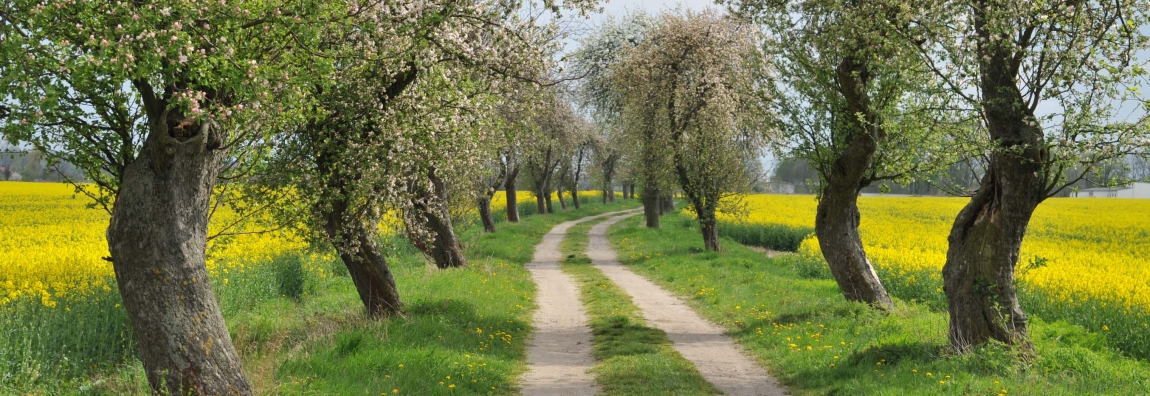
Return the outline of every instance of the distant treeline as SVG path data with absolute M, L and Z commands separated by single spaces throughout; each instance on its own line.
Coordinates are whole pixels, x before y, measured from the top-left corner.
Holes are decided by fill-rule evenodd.
M 85 180 L 83 172 L 70 163 L 64 162 L 49 164 L 44 154 L 35 150 L 22 150 L 10 147 L 0 146 L 0 181 L 48 181 L 59 182 L 68 179 L 79 181 Z
M 888 181 L 884 187 L 880 182 L 862 189 L 862 193 L 877 193 L 944 196 L 977 189 L 984 167 L 981 161 L 971 161 L 953 165 L 930 180 L 918 179 L 905 185 Z M 1124 184 L 1129 181 L 1150 181 L 1150 161 L 1137 156 L 1130 156 L 1123 161 L 1112 161 L 1099 166 L 1084 178 L 1061 192 L 1058 196 L 1069 196 L 1075 186 L 1080 189 Z M 759 192 L 812 194 L 812 187 L 818 183 L 818 173 L 804 159 L 787 159 L 776 163 L 770 179 L 772 185 L 758 188 Z M 1066 171 L 1068 177 L 1078 177 L 1081 171 Z M 782 191 L 779 185 L 787 185 L 787 191 Z M 794 191 L 788 191 L 792 185 Z

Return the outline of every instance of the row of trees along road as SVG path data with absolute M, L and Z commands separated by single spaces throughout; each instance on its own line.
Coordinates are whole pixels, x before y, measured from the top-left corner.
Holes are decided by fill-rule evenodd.
M 679 188 L 698 218 L 707 250 L 719 250 L 713 214 L 756 175 L 745 162 L 770 142 L 779 158 L 796 158 L 810 164 L 818 176 L 816 230 L 822 252 L 845 298 L 888 311 L 894 306 L 862 247 L 857 199 L 862 188 L 878 183 L 925 180 L 949 190 L 969 184 L 976 188 L 957 192 L 972 198 L 955 220 L 943 274 L 950 316 L 950 341 L 959 352 L 994 339 L 1032 351 L 1014 283 L 1014 272 L 1027 222 L 1039 203 L 1079 182 L 1096 168 L 1131 155 L 1145 156 L 1150 145 L 1147 111 L 1150 102 L 1136 88 L 1148 78 L 1135 53 L 1150 47 L 1146 32 L 1150 4 L 1132 1 L 1023 3 L 991 0 L 947 1 L 915 6 L 902 2 L 801 1 L 789 2 L 727 1 L 730 15 L 677 11 L 657 16 L 635 13 L 607 21 L 584 40 L 572 63 L 580 76 L 579 100 L 608 139 L 616 139 L 622 161 L 642 190 L 647 226 L 656 229 L 666 193 Z M 977 176 L 974 183 L 945 184 L 957 168 Z
M 955 222 L 943 275 L 950 314 L 950 340 L 960 352 L 992 339 L 1028 348 L 1026 324 L 1013 284 L 1020 244 L 1034 207 L 1108 161 L 1148 152 L 1147 101 L 1136 88 L 1148 75 L 1134 54 L 1147 47 L 1147 2 L 954 0 L 919 5 L 897 2 L 726 0 L 730 13 L 676 11 L 654 16 L 638 13 L 607 21 L 585 38 L 564 75 L 555 64 L 562 8 L 586 13 L 594 1 L 545 2 L 538 11 L 526 2 L 405 1 L 189 2 L 53 2 L 14 0 L 0 5 L 0 127 L 5 139 L 77 166 L 98 189 L 83 189 L 111 215 L 107 236 L 120 294 L 141 345 L 141 357 L 154 390 L 176 394 L 251 394 L 210 287 L 203 256 L 209 238 L 250 231 L 251 224 L 290 229 L 336 251 L 346 265 L 369 316 L 385 316 L 402 309 L 402 299 L 375 239 L 381 217 L 396 216 L 410 240 L 442 268 L 466 265 L 451 219 L 460 207 L 478 207 L 486 232 L 496 231 L 490 204 L 495 189 L 507 189 L 509 222 L 518 221 L 517 181 L 535 193 L 538 213 L 552 212 L 551 193 L 577 207 L 581 179 L 602 187 L 604 201 L 615 200 L 614 185 L 622 185 L 624 197 L 642 196 L 646 225 L 655 228 L 679 191 L 697 217 L 706 249 L 720 251 L 716 212 L 739 213 L 738 197 L 758 175 L 757 159 L 771 146 L 780 158 L 800 158 L 818 174 L 816 234 L 843 296 L 887 311 L 893 304 L 862 248 L 856 196 L 868 184 L 922 180 L 974 157 L 979 184 Z M 224 204 L 245 220 L 208 236 L 208 218 Z
M 381 214 L 391 210 L 404 220 L 409 236 L 442 267 L 464 265 L 450 225 L 449 204 L 474 197 L 474 181 L 484 177 L 484 163 L 497 158 L 517 172 L 520 147 L 504 143 L 531 140 L 500 115 L 530 111 L 537 104 L 508 101 L 509 95 L 532 87 L 554 68 L 550 56 L 556 49 L 558 3 L 545 2 L 540 10 L 518 2 L 411 1 L 179 2 L 43 2 L 16 0 L 0 4 L 0 130 L 9 142 L 28 145 L 54 160 L 76 164 L 97 188 L 90 196 L 111 215 L 107 237 L 118 288 L 141 347 L 141 359 L 153 390 L 166 394 L 252 394 L 209 284 L 204 258 L 207 239 L 239 231 L 240 223 L 209 237 L 208 217 L 223 204 L 244 218 L 295 229 L 320 245 L 333 247 L 347 266 L 369 315 L 388 315 L 403 306 L 390 271 L 374 240 Z M 585 14 L 595 2 L 566 1 L 562 7 Z

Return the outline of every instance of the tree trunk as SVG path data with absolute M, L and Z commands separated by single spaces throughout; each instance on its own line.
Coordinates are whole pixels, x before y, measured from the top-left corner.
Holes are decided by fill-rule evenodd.
M 222 133 L 212 124 L 186 126 L 181 122 L 192 121 L 167 111 L 161 114 L 149 113 L 150 131 L 137 158 L 126 167 L 106 235 L 120 294 L 140 345 L 141 359 L 153 392 L 177 395 L 252 395 L 213 292 L 205 263 L 209 202 L 220 170 Z
M 893 303 L 865 253 L 858 230 L 860 215 L 857 206 L 858 188 L 853 185 L 840 185 L 828 184 L 823 191 L 817 207 L 815 230 L 821 250 L 838 285 L 847 300 L 865 302 L 876 308 L 888 310 L 893 308 Z
M 644 209 L 644 215 L 647 227 L 650 228 L 656 229 L 660 228 L 660 200 L 658 196 L 658 192 L 652 189 L 645 189 L 642 198 Z
M 373 225 L 356 222 L 348 225 L 343 217 L 347 206 L 347 202 L 333 202 L 330 206 L 334 209 L 325 216 L 325 231 L 348 270 L 359 295 L 369 317 L 383 317 L 398 312 L 403 305 L 392 273 L 374 238 Z
M 702 233 L 705 247 L 706 250 L 717 252 L 721 250 L 718 231 L 717 222 L 713 208 L 712 207 L 710 215 L 700 214 L 698 219 Z M 696 208 L 698 214 L 700 209 Z
M 507 218 L 509 223 L 518 223 L 520 219 L 518 208 L 516 180 L 519 172 L 519 167 L 515 166 L 509 174 L 505 182 L 506 206 Z
M 610 187 L 609 185 L 608 199 L 610 203 L 614 203 L 616 199 L 615 194 L 614 186 L 612 184 Z
M 848 122 L 840 124 L 835 132 L 844 137 L 841 142 L 836 142 L 837 148 L 829 173 L 822 176 L 827 180 L 821 192 L 816 214 L 815 227 L 820 247 L 831 271 L 846 300 L 865 302 L 878 309 L 887 310 L 893 309 L 893 303 L 865 253 L 858 230 L 860 215 L 857 206 L 857 199 L 861 189 L 871 183 L 867 176 L 880 143 L 886 136 L 881 117 L 871 109 L 868 93 L 868 63 L 853 56 L 845 56 L 836 68 L 835 77 L 846 106 L 844 112 L 851 115 Z
M 964 352 L 992 339 L 1030 349 L 1026 316 L 1020 308 L 1014 284 L 1014 269 L 1019 258 L 1019 250 L 1029 221 L 1037 205 L 1045 199 L 1048 189 L 1044 174 L 1048 156 L 1040 123 L 1029 109 L 1016 84 L 1017 66 L 1013 63 L 1015 48 L 1013 42 L 992 33 L 986 22 L 988 10 L 976 10 L 975 29 L 985 43 L 977 48 L 985 60 L 979 64 L 983 116 L 989 133 L 997 147 L 990 157 L 988 168 L 977 193 L 958 215 L 950 233 L 947 260 L 943 268 L 944 287 L 950 315 L 949 338 L 956 350 Z
M 435 234 L 434 243 L 431 251 L 431 255 L 438 268 L 442 269 L 462 267 L 466 265 L 466 259 L 463 254 L 462 244 L 459 240 L 454 232 L 450 216 L 445 207 L 438 216 L 429 216 L 429 227 Z
M 950 234 L 947 261 L 943 268 L 944 290 L 947 297 L 950 317 L 949 337 L 952 344 L 958 351 L 968 351 L 974 346 L 992 339 L 1005 343 L 1028 345 L 1027 318 L 1020 307 L 1014 285 L 1014 271 L 1025 230 L 1036 205 L 1033 195 L 1019 191 L 1035 187 L 1026 185 L 1026 179 L 1036 179 L 1024 171 L 1028 166 L 1017 161 L 1003 161 L 997 154 L 992 157 L 992 167 L 979 191 L 957 217 Z M 1012 162 L 1016 169 L 1005 170 L 1002 162 Z
M 575 209 L 579 209 L 581 206 L 578 193 L 578 189 L 577 189 L 576 185 L 572 185 L 571 189 L 572 201 L 573 205 Z
M 537 208 L 538 214 L 545 214 L 547 213 L 544 193 L 540 191 L 536 191 L 535 196 L 536 194 Z
M 565 199 L 563 197 L 563 190 L 562 186 L 559 186 L 556 191 L 556 194 L 558 198 L 560 204 L 561 210 L 566 210 L 567 206 Z
M 670 212 L 674 210 L 675 205 L 673 195 L 668 194 L 664 198 L 661 206 L 665 212 Z
M 602 202 L 603 204 L 607 204 L 608 200 L 608 191 L 605 187 L 602 191 Z
M 495 233 L 496 230 L 491 208 L 491 197 L 485 194 L 478 197 L 477 202 L 481 221 L 484 227 L 484 231 L 488 233 Z
M 551 214 L 555 213 L 554 212 L 552 202 L 552 198 L 550 192 L 546 193 L 545 192 L 544 198 L 546 210 L 546 213 Z
M 427 226 L 428 230 L 434 233 L 431 246 L 423 251 L 433 259 L 439 269 L 463 267 L 467 263 L 462 251 L 462 245 L 454 232 L 449 209 L 446 202 L 447 196 L 445 184 L 437 176 L 434 170 L 429 170 L 427 176 L 435 191 L 428 191 L 424 188 L 418 187 L 416 191 L 423 199 L 416 202 L 413 208 L 416 216 L 415 220 Z

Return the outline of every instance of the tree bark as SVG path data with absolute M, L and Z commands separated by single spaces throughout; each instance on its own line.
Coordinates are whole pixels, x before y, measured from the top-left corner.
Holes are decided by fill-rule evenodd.
M 717 221 L 713 212 L 708 216 L 699 216 L 699 222 L 703 237 L 705 248 L 707 250 L 717 252 L 721 250 L 717 225 Z
M 209 204 L 224 154 L 218 150 L 222 143 L 222 133 L 211 123 L 198 125 L 176 113 L 162 110 L 154 102 L 149 110 L 149 133 L 137 158 L 125 168 L 106 236 L 122 300 L 140 344 L 141 359 L 151 388 L 157 393 L 207 395 L 248 395 L 252 394 L 213 293 L 205 262 Z
M 566 210 L 567 206 L 565 199 L 563 197 L 563 189 L 561 185 L 556 189 L 556 194 L 558 198 L 558 200 L 560 204 L 561 210 Z
M 831 271 L 846 300 L 865 302 L 878 309 L 887 310 L 893 309 L 893 303 L 865 253 L 858 230 L 861 215 L 857 207 L 857 198 L 862 188 L 870 184 L 868 177 L 880 141 L 886 137 L 881 118 L 871 110 L 868 92 L 868 65 L 852 56 L 846 56 L 837 67 L 834 74 L 846 107 L 838 110 L 850 116 L 848 121 L 841 124 L 836 132 L 844 138 L 836 144 L 834 162 L 823 176 L 825 180 L 816 213 L 816 233 L 821 249 Z M 858 118 L 865 117 L 865 122 Z
M 857 198 L 859 190 L 857 186 L 828 184 L 823 191 L 817 207 L 815 230 L 821 250 L 840 289 L 847 300 L 865 302 L 878 309 L 888 310 L 893 308 L 893 303 L 865 253 L 858 230 L 860 215 L 857 206 Z
M 484 227 L 484 231 L 488 233 L 495 233 L 496 230 L 491 208 L 491 197 L 486 195 L 477 196 L 477 202 L 481 221 Z
M 554 212 L 552 202 L 552 200 L 550 192 L 546 192 L 544 196 L 545 207 L 546 209 L 546 213 L 551 214 L 555 213 Z
M 543 214 L 547 213 L 546 211 L 546 207 L 544 195 L 540 190 L 535 192 L 536 197 L 537 211 L 538 214 Z
M 670 212 L 674 210 L 675 205 L 673 195 L 669 195 L 664 196 L 661 206 L 664 212 Z
M 518 166 L 514 166 L 509 173 L 505 182 L 505 192 L 507 205 L 506 209 L 508 222 L 513 223 L 518 223 L 520 219 L 518 208 L 516 180 L 520 170 Z
M 580 209 L 581 205 L 579 198 L 578 191 L 577 187 L 574 185 L 572 185 L 571 191 L 573 206 L 574 204 L 575 209 Z
M 609 185 L 608 199 L 610 203 L 614 203 L 616 199 L 615 194 L 614 186 L 612 184 L 610 187 Z
M 1014 270 L 1028 223 L 1036 207 L 1045 199 L 1049 189 L 1043 176 L 1049 155 L 1039 123 L 1018 89 L 1015 80 L 1019 66 L 1014 62 L 1016 49 L 1010 39 L 994 35 L 987 26 L 987 10 L 976 8 L 975 29 L 980 38 L 980 83 L 983 115 L 989 134 L 997 147 L 990 157 L 988 168 L 977 193 L 957 217 L 950 233 L 947 260 L 943 268 L 944 289 L 950 314 L 949 337 L 953 347 L 962 353 L 992 339 L 1029 349 L 1027 318 L 1020 307 L 1014 285 Z
M 603 204 L 607 204 L 608 202 L 608 191 L 605 187 L 602 191 L 602 202 Z
M 369 317 L 384 317 L 397 312 L 403 307 L 393 275 L 384 257 L 375 241 L 372 225 L 359 222 L 348 224 L 344 217 L 348 202 L 338 200 L 330 204 L 333 210 L 325 215 L 325 232 L 334 243 L 335 248 L 347 268 L 363 304 Z
M 422 199 L 416 201 L 413 206 L 415 216 L 414 221 L 418 221 L 425 225 L 434 234 L 430 247 L 419 243 L 417 247 L 422 245 L 424 253 L 432 258 L 437 267 L 441 269 L 462 267 L 466 265 L 466 260 L 462 251 L 462 245 L 454 232 L 449 209 L 446 200 L 446 186 L 437 176 L 434 170 L 429 170 L 427 174 L 434 191 L 429 191 L 417 184 L 415 191 Z
M 644 215 L 647 228 L 657 229 L 660 228 L 660 200 L 657 191 L 652 189 L 645 189 L 642 198 L 644 209 Z

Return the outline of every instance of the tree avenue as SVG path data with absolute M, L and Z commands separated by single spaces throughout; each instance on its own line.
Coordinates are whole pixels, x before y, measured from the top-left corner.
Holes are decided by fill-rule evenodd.
M 950 227 L 941 279 L 949 317 L 948 339 L 955 352 L 968 353 L 987 343 L 1004 343 L 1030 357 L 1033 351 L 1015 277 L 1020 256 L 1030 218 L 1045 199 L 1078 188 L 1088 178 L 1124 183 L 1123 163 L 1134 166 L 1133 178 L 1150 178 L 1150 100 L 1138 89 L 1150 81 L 1144 57 L 1150 47 L 1150 1 L 1068 1 L 948 0 L 935 2 L 810 0 L 721 0 L 727 11 L 677 9 L 654 15 L 636 12 L 605 19 L 566 53 L 564 18 L 594 10 L 598 1 L 335 0 L 121 2 L 8 0 L 0 5 L 0 154 L 19 151 L 37 174 L 65 164 L 79 172 L 55 172 L 110 217 L 104 236 L 117 289 L 135 335 L 147 383 L 155 394 L 233 395 L 253 394 L 215 295 L 208 269 L 209 241 L 232 234 L 280 232 L 305 241 L 310 251 L 335 253 L 346 268 L 367 319 L 404 320 L 404 299 L 387 254 L 384 225 L 423 253 L 435 276 L 459 276 L 468 264 L 461 226 L 473 215 L 486 234 L 497 233 L 497 190 L 505 191 L 507 223 L 520 222 L 518 189 L 531 191 L 539 215 L 582 208 L 581 188 L 601 189 L 604 206 L 621 199 L 642 199 L 644 226 L 656 230 L 679 196 L 695 220 L 708 256 L 723 256 L 719 216 L 742 217 L 747 191 L 761 191 L 765 152 L 778 164 L 775 176 L 807 179 L 818 202 L 813 224 L 819 250 L 845 300 L 869 305 L 882 318 L 893 318 L 900 288 L 879 278 L 860 234 L 859 196 L 868 188 L 936 189 L 970 197 Z M 222 208 L 240 219 L 209 234 L 209 220 Z M 642 235 L 672 235 L 668 228 Z M 15 177 L 9 165 L 0 176 Z

